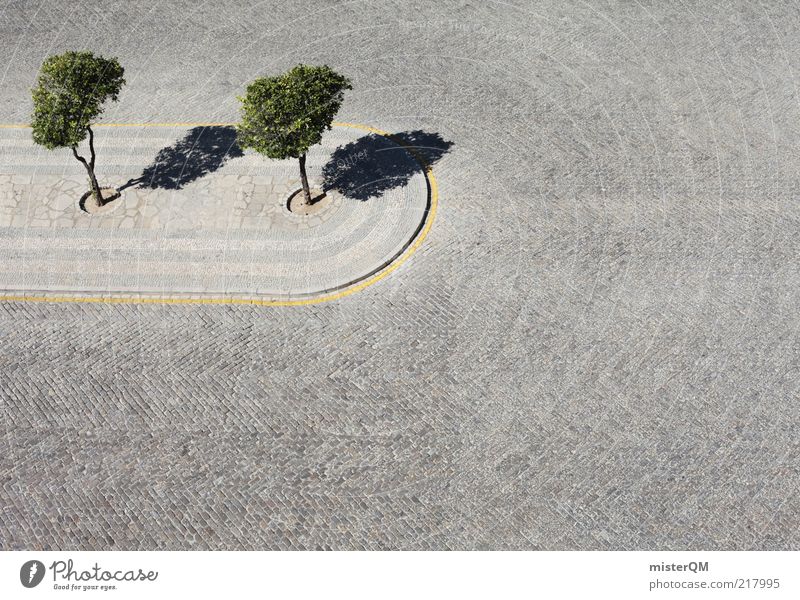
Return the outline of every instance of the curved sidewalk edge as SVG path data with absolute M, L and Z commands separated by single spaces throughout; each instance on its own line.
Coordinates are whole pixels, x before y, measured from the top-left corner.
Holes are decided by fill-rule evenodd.
M 150 292 L 105 292 L 37 290 L 25 291 L 0 289 L 0 301 L 8 302 L 89 303 L 144 304 L 218 304 L 269 306 L 296 306 L 316 304 L 340 299 L 360 291 L 382 280 L 396 270 L 418 250 L 428 234 L 436 217 L 438 202 L 438 190 L 437 183 L 431 168 L 424 159 L 401 139 L 388 132 L 369 126 L 351 123 L 333 122 L 333 126 L 354 128 L 383 136 L 404 147 L 420 166 L 426 181 L 427 191 L 427 200 L 423 215 L 416 229 L 405 244 L 392 256 L 363 276 L 334 287 L 307 294 L 285 295 L 255 294 L 251 295 L 210 293 L 206 294 L 172 292 L 165 294 Z M 160 123 L 146 124 L 124 123 L 97 124 L 104 127 L 156 127 L 179 126 L 183 127 L 228 126 L 232 123 Z M 27 125 L 5 125 L 4 128 L 25 128 Z

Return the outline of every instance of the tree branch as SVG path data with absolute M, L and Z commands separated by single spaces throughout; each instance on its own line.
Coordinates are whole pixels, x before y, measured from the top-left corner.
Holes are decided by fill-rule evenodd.
M 87 163 L 86 159 L 78 154 L 75 146 L 71 147 L 72 152 L 76 159 L 80 161 L 87 169 L 87 170 L 91 170 L 90 169 L 89 163 Z

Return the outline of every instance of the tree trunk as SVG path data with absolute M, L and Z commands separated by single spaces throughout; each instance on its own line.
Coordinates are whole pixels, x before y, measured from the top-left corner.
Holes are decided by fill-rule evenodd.
M 103 204 L 102 192 L 101 191 L 95 175 L 95 165 L 96 155 L 94 145 L 94 137 L 93 132 L 90 126 L 87 126 L 87 130 L 89 134 L 89 139 L 90 159 L 89 163 L 90 169 L 90 178 L 93 192 L 98 203 L 101 207 Z
M 95 198 L 99 206 L 103 206 L 103 200 L 101 191 L 95 175 L 93 165 L 94 161 L 88 163 L 85 158 L 79 155 L 76 148 L 72 146 L 72 151 L 75 158 L 81 162 L 86 169 L 89 176 L 91 191 Z
M 306 204 L 309 205 L 312 203 L 310 190 L 308 182 L 306 170 L 305 166 L 306 162 L 306 155 L 304 152 L 299 158 L 300 171 L 304 195 Z

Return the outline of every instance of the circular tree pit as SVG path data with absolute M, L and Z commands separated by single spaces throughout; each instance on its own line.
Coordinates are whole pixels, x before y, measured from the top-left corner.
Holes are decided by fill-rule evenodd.
M 100 205 L 91 191 L 85 193 L 79 200 L 79 207 L 85 212 L 91 214 L 100 214 L 111 211 L 116 205 L 114 201 L 120 197 L 120 193 L 114 188 L 101 188 L 101 194 L 104 202 Z
M 319 189 L 314 188 L 310 189 L 311 203 L 307 203 L 302 188 L 291 194 L 287 202 L 287 209 L 294 214 L 301 216 L 310 216 L 319 212 L 329 205 L 332 199 L 332 196 Z

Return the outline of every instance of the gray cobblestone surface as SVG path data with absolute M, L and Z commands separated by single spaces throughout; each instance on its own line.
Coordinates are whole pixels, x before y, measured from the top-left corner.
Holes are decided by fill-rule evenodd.
M 339 118 L 390 130 L 435 132 L 455 144 L 436 166 L 442 200 L 436 224 L 419 252 L 388 279 L 339 302 L 288 308 L 0 303 L 0 548 L 254 548 L 800 549 L 800 418 L 798 414 L 798 183 L 800 14 L 795 3 L 531 2 L 490 3 L 442 2 L 169 3 L 27 2 L 5 4 L 2 10 L 0 112 L 7 123 L 26 120 L 29 88 L 44 55 L 95 41 L 94 50 L 117 55 L 127 68 L 128 87 L 106 118 L 110 121 L 227 121 L 235 117 L 235 96 L 253 76 L 280 71 L 299 61 L 328 63 L 355 81 Z

